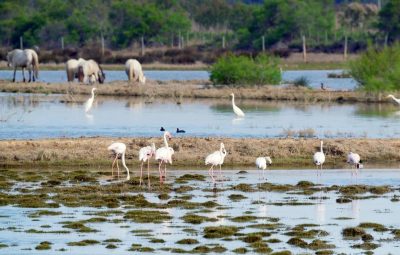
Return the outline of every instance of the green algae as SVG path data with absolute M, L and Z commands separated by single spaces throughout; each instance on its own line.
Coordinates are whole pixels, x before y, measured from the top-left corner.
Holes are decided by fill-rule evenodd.
M 86 246 L 98 244 L 100 243 L 99 241 L 90 239 L 84 239 L 86 240 L 82 240 L 77 242 L 68 242 L 67 245 L 70 246 Z
M 241 194 L 232 194 L 228 196 L 229 199 L 233 201 L 239 201 L 247 198 L 247 197 Z
M 200 224 L 204 222 L 215 222 L 219 220 L 215 218 L 211 218 L 204 216 L 202 216 L 194 214 L 187 214 L 181 217 L 181 218 L 185 223 L 196 224 Z
M 204 228 L 204 237 L 207 238 L 219 238 L 228 237 L 233 235 L 237 233 L 239 230 L 237 227 L 233 226 L 210 226 Z
M 168 213 L 168 212 L 161 211 L 143 210 L 133 210 L 125 213 L 124 219 L 126 219 L 139 223 L 161 223 L 172 219 L 172 218 Z
M 306 248 L 308 245 L 308 243 L 301 239 L 296 237 L 292 237 L 294 238 L 290 238 L 287 242 L 288 244 L 299 247 L 304 248 Z
M 242 216 L 238 216 L 230 219 L 230 221 L 239 223 L 244 222 L 252 222 L 256 220 L 257 220 L 258 217 L 250 215 L 244 215 Z
M 237 254 L 244 254 L 248 252 L 248 249 L 247 249 L 243 247 L 239 248 L 237 248 L 231 251 Z
M 50 250 L 51 248 L 52 243 L 47 241 L 44 241 L 42 242 L 34 248 L 37 250 Z
M 199 243 L 199 241 L 195 239 L 188 238 L 186 239 L 182 239 L 176 242 L 178 244 L 188 245 L 197 244 Z
M 350 227 L 342 230 L 342 234 L 344 237 L 351 238 L 360 238 L 366 233 L 364 229 L 359 227 Z

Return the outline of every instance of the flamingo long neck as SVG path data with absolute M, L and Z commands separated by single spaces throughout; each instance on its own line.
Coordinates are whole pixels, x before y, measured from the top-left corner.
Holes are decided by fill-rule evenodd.
M 323 143 L 321 141 L 320 152 L 323 153 Z
M 169 147 L 168 144 L 166 136 L 166 134 L 164 134 L 164 144 L 167 149 Z
M 122 153 L 121 157 L 122 163 L 124 167 L 128 172 L 129 174 L 129 170 L 127 166 L 126 167 L 125 158 L 125 153 L 126 152 Z

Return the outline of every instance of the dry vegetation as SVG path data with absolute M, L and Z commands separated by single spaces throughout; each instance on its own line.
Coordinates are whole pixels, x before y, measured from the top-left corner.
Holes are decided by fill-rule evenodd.
M 125 96 L 151 98 L 229 98 L 229 94 L 234 92 L 236 97 L 244 99 L 296 101 L 307 102 L 311 103 L 318 102 L 390 102 L 379 95 L 360 91 L 323 91 L 323 90 L 289 86 L 284 88 L 272 86 L 263 86 L 247 88 L 241 87 L 234 88 L 226 86 L 213 87 L 208 81 L 196 80 L 192 81 L 170 81 L 166 82 L 158 81 L 149 81 L 143 86 L 129 83 L 125 81 L 119 81 L 96 85 L 98 89 L 96 95 L 115 96 Z M 75 83 L 30 83 L 12 83 L 8 81 L 0 81 L 0 92 L 40 93 L 49 94 L 66 94 L 70 95 L 89 94 L 92 86 L 83 85 Z
M 199 167 L 204 168 L 204 159 L 206 155 L 219 148 L 219 143 L 223 141 L 228 152 L 225 163 L 226 166 L 253 166 L 255 157 L 266 155 L 271 156 L 275 167 L 312 167 L 312 154 L 318 150 L 319 141 L 315 139 L 244 139 L 222 138 L 175 138 L 171 140 L 170 145 L 175 151 L 173 167 Z M 127 157 L 128 165 L 138 166 L 138 149 L 155 141 L 156 147 L 162 146 L 162 140 L 159 136 L 155 138 L 89 138 L 67 139 L 21 140 L 0 141 L 0 164 L 5 165 L 82 165 L 97 166 L 111 164 L 112 156 L 106 149 L 109 144 L 116 141 L 127 143 Z M 358 152 L 367 164 L 392 163 L 400 160 L 400 139 L 325 139 L 326 167 L 340 167 L 345 164 L 346 156 L 350 151 Z

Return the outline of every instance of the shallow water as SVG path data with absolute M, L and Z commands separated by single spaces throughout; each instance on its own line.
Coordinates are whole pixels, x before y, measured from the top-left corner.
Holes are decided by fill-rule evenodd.
M 182 194 L 195 196 L 189 201 L 195 202 L 214 201 L 221 205 L 210 212 L 203 213 L 181 208 L 163 209 L 174 218 L 161 224 L 128 222 L 112 223 L 111 219 L 122 219 L 122 216 L 108 216 L 109 221 L 102 223 L 89 223 L 85 225 L 100 231 L 95 233 L 77 233 L 72 230 L 70 234 L 31 234 L 23 232 L 29 229 L 46 230 L 64 230 L 59 222 L 70 220 L 74 221 L 92 218 L 91 213 L 108 210 L 83 207 L 72 208 L 62 207 L 53 210 L 64 212 L 59 216 L 46 216 L 35 219 L 27 217 L 28 214 L 37 210 L 7 206 L 0 207 L 0 242 L 13 247 L 0 249 L 0 254 L 42 254 L 43 252 L 34 250 L 35 246 L 42 241 L 52 241 L 52 255 L 60 248 L 66 248 L 68 254 L 122 254 L 134 243 L 154 248 L 156 254 L 165 254 L 159 249 L 167 247 L 190 250 L 196 246 L 218 243 L 229 249 L 225 254 L 231 254 L 232 249 L 249 246 L 234 235 L 231 241 L 219 239 L 207 239 L 202 236 L 204 226 L 231 225 L 243 227 L 239 233 L 257 232 L 262 230 L 247 227 L 253 224 L 270 223 L 269 217 L 278 218 L 282 226 L 273 231 L 265 230 L 273 235 L 262 239 L 278 238 L 283 242 L 268 244 L 274 251 L 289 250 L 295 253 L 313 253 L 313 251 L 292 246 L 286 243 L 290 237 L 283 234 L 298 224 L 315 224 L 320 225 L 306 229 L 319 229 L 329 232 L 329 236 L 317 238 L 335 245 L 335 254 L 343 252 L 347 254 L 363 254 L 362 250 L 349 247 L 362 241 L 344 240 L 341 234 L 343 228 L 356 226 L 362 222 L 380 223 L 392 229 L 400 228 L 398 217 L 400 210 L 398 203 L 389 201 L 391 197 L 399 192 L 385 194 L 376 198 L 356 200 L 346 204 L 339 204 L 335 202 L 338 195 L 335 191 L 314 193 L 312 200 L 310 196 L 275 192 L 247 192 L 235 191 L 229 188 L 240 183 L 255 185 L 262 182 L 259 172 L 250 170 L 244 174 L 238 174 L 238 170 L 223 170 L 223 182 L 217 182 L 216 187 L 227 190 L 214 192 L 206 171 L 185 171 L 172 171 L 168 178 L 170 182 L 182 174 L 193 173 L 207 176 L 207 181 L 192 181 L 188 183 L 194 190 Z M 393 185 L 396 189 L 400 180 L 399 170 L 381 169 L 370 169 L 361 171 L 357 179 L 350 174 L 350 170 L 325 170 L 319 178 L 314 170 L 275 170 L 266 172 L 267 182 L 279 184 L 295 184 L 304 179 L 324 186 L 354 184 L 383 185 Z M 390 232 L 377 232 L 369 228 L 366 232 L 371 233 L 380 247 L 374 250 L 374 254 L 388 254 L 398 249 L 399 245 Z M 66 246 L 68 242 L 86 239 L 104 240 L 110 238 L 122 239 L 122 243 L 117 243 L 118 248 L 113 250 L 106 249 L 104 243 L 82 247 Z M 210 217 L 218 217 L 218 222 L 208 222 L 197 225 L 186 224 L 179 218 L 189 212 Z M 259 218 L 253 222 L 239 223 L 232 222 L 229 218 L 248 214 L 264 218 Z M 174 242 L 184 238 L 193 238 L 199 241 L 199 245 L 179 245 Z M 308 205 L 292 206 L 288 205 L 280 206 L 271 203 L 294 201 L 312 203 Z M 148 201 L 159 203 L 158 193 L 143 193 Z M 131 230 L 151 230 L 151 237 L 134 235 Z M 237 202 L 233 202 L 227 197 L 232 194 L 241 194 L 248 197 Z M 150 243 L 150 238 L 162 238 L 166 243 Z M 196 230 L 193 234 L 182 231 L 187 227 Z M 169 194 L 172 198 L 183 195 L 173 192 Z M 40 228 L 44 224 L 52 226 L 47 229 Z M 348 217 L 348 220 L 338 220 L 337 217 Z M 125 212 L 127 208 L 115 208 Z M 303 239 L 309 242 L 314 239 Z M 178 183 L 173 187 L 180 187 Z M 252 248 L 248 248 L 251 254 Z
M 262 137 L 274 137 L 299 136 L 327 138 L 336 137 L 353 137 L 386 138 L 400 137 L 400 108 L 390 103 L 385 105 L 317 103 L 313 104 L 286 102 L 267 102 L 247 100 L 235 102 L 247 114 L 244 119 L 237 119 L 232 111 L 230 100 L 193 100 L 185 99 L 179 106 L 175 101 L 158 99 L 153 102 L 136 98 L 132 99 L 104 97 L 96 98 L 91 114 L 84 114 L 83 103 L 87 97 L 80 97 L 77 103 L 63 103 L 64 95 L 37 95 L 0 93 L 0 139 L 32 139 L 52 137 L 108 136 L 116 137 L 153 136 L 161 135 L 159 130 L 161 126 L 173 132 L 178 128 L 186 130 L 186 136 Z
M 320 82 L 324 83 L 325 87 L 337 90 L 343 90 L 354 89 L 357 84 L 352 78 L 334 79 L 327 77 L 329 73 L 342 73 L 342 70 L 303 70 L 299 71 L 283 71 L 283 83 L 293 81 L 298 78 L 303 76 L 308 79 L 311 87 L 320 88 Z M 174 80 L 209 80 L 209 73 L 206 71 L 189 71 L 185 70 L 179 71 L 170 70 L 166 71 L 154 70 L 147 70 L 149 71 L 144 71 L 145 75 L 148 79 L 165 81 Z M 39 81 L 52 83 L 61 82 L 66 82 L 67 80 L 65 71 L 61 70 L 56 71 L 40 71 L 39 77 Z M 106 82 L 122 80 L 126 80 L 127 77 L 124 71 L 119 71 L 105 70 L 106 76 Z M 11 80 L 13 72 L 9 70 L 0 70 L 0 79 Z M 16 77 L 17 81 L 22 80 L 22 75 L 20 71 L 18 71 Z M 28 78 L 27 73 L 25 73 L 25 77 Z

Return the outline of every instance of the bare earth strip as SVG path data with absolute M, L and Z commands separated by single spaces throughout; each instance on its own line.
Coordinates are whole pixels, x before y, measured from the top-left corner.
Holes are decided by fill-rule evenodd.
M 120 81 L 103 84 L 96 84 L 98 95 L 115 96 L 127 96 L 152 98 L 229 98 L 230 93 L 235 93 L 236 98 L 263 100 L 283 100 L 307 102 L 368 102 L 391 102 L 381 95 L 359 91 L 325 91 L 317 89 L 310 89 L 299 87 L 288 86 L 283 88 L 274 86 L 244 87 L 230 87 L 226 86 L 216 87 L 212 86 L 208 81 L 194 80 L 192 81 L 170 81 L 166 82 L 156 81 L 149 81 L 144 85 L 130 84 L 126 81 Z M 65 94 L 69 95 L 90 94 L 92 86 L 73 83 L 70 84 L 66 83 L 12 83 L 8 81 L 0 81 L 0 92 L 24 93 Z
M 180 167 L 205 168 L 204 159 L 207 154 L 219 149 L 219 143 L 223 141 L 228 152 L 224 166 L 253 166 L 256 156 L 271 156 L 275 167 L 312 167 L 312 154 L 319 149 L 319 139 L 292 139 L 288 138 L 276 139 L 264 139 L 212 138 L 174 137 L 170 142 L 170 146 L 174 148 L 175 152 L 173 164 L 173 168 Z M 106 149 L 111 142 L 119 141 L 127 144 L 127 164 L 135 167 L 139 164 L 138 157 L 139 148 L 154 142 L 157 148 L 163 145 L 161 137 L 149 138 L 107 138 L 97 137 L 92 138 L 27 140 L 6 140 L 0 141 L 0 165 L 9 166 L 15 165 L 24 166 L 34 165 L 75 166 L 83 165 L 98 166 L 111 164 L 112 156 Z M 326 156 L 326 167 L 341 167 L 345 164 L 346 156 L 350 151 L 359 153 L 366 164 L 392 164 L 400 160 L 400 139 L 325 139 L 324 144 Z

